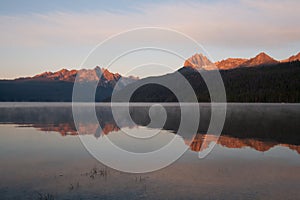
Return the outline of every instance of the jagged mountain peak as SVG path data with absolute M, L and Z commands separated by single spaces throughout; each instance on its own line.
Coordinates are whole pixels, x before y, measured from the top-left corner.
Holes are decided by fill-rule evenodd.
M 262 52 L 258 54 L 252 59 L 254 59 L 258 60 L 259 59 L 263 61 L 272 60 L 276 60 L 274 59 L 270 56 L 264 52 Z
M 269 55 L 264 52 L 260 52 L 260 53 L 255 56 L 257 57 L 271 57 Z
M 68 70 L 64 68 L 60 70 L 57 72 L 65 73 L 70 71 Z
M 242 64 L 248 60 L 249 59 L 241 58 L 228 58 L 223 60 L 222 60 L 215 63 L 215 65 L 216 65 L 218 69 L 225 70 L 236 68 L 238 67 Z
M 262 52 L 260 53 L 254 57 L 245 62 L 241 65 L 239 66 L 242 67 L 250 67 L 264 65 L 269 65 L 276 64 L 279 62 L 268 55 L 264 52 Z
M 59 80 L 72 81 L 76 75 L 77 74 L 77 70 L 70 70 L 70 71 L 64 68 L 60 70 L 55 72 L 46 72 L 36 75 L 32 77 L 27 78 L 30 79 L 40 79 L 55 80 Z
M 98 67 L 100 66 L 96 66 L 94 69 L 90 69 L 70 70 L 64 68 L 55 72 L 46 72 L 36 75 L 32 77 L 22 78 L 18 80 L 31 80 L 48 81 L 52 81 L 81 82 L 85 82 L 98 81 L 98 85 L 100 85 L 106 87 L 114 87 L 118 81 L 120 82 L 117 86 L 121 88 L 128 84 L 129 84 L 137 80 L 139 78 L 133 77 L 123 77 L 118 73 L 113 73 L 108 70 L 109 69 Z
M 53 80 L 70 81 L 74 81 L 76 76 L 79 74 L 80 78 L 86 78 L 86 80 L 98 80 L 101 76 L 101 79 L 114 80 L 115 80 L 121 77 L 120 73 L 115 73 L 115 74 L 106 69 L 98 66 L 93 69 L 91 69 L 69 70 L 64 68 L 58 71 L 54 72 L 45 72 L 28 78 L 37 79 L 46 79 Z
M 214 63 L 211 62 L 207 57 L 200 53 L 197 53 L 195 54 L 189 58 L 184 62 L 184 67 L 190 67 L 194 69 L 201 70 L 207 70 L 214 69 L 216 68 L 214 64 Z

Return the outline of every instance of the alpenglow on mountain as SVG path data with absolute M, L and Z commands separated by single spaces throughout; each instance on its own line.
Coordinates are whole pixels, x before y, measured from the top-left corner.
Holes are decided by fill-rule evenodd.
M 289 62 L 298 61 L 296 60 L 300 61 L 300 52 L 297 54 L 292 56 L 287 59 L 286 59 L 281 62 Z
M 216 62 L 216 63 L 211 62 L 207 57 L 202 54 L 196 54 L 189 58 L 184 62 L 184 67 L 187 67 L 192 68 L 198 70 L 217 70 L 215 69 L 226 70 L 241 67 L 255 67 L 264 65 L 264 66 L 277 64 L 279 62 L 263 52 L 260 53 L 254 57 L 249 59 L 243 58 L 230 58 Z M 290 58 L 286 60 L 286 62 L 290 62 L 297 59 L 300 55 L 299 53 L 298 55 L 290 57 Z
M 255 57 L 248 60 L 241 64 L 239 67 L 250 67 L 263 65 L 267 66 L 265 65 L 271 65 L 279 63 L 279 61 L 277 61 L 265 53 L 263 52 L 261 53 L 260 53 L 256 56 Z
M 202 54 L 194 54 L 193 56 L 187 59 L 184 63 L 184 67 L 189 67 L 198 70 L 212 70 L 216 69 L 216 67 L 207 57 Z
M 275 64 L 290 62 L 300 60 L 300 53 L 299 53 L 296 55 L 290 57 L 290 58 L 280 61 L 276 60 L 270 56 L 263 52 L 261 52 L 254 57 L 249 59 L 241 58 L 230 58 L 216 62 L 215 64 L 219 70 L 225 70 L 232 69 L 242 67 L 255 67 L 264 66 L 277 65 Z
M 79 87 L 87 94 L 93 92 L 96 88 L 95 99 L 86 99 L 84 94 L 78 101 L 102 101 L 111 96 L 113 89 L 120 90 L 129 84 L 134 82 L 139 78 L 131 77 L 124 77 L 117 73 L 111 73 L 106 69 L 98 67 L 92 69 L 71 70 L 63 69 L 56 72 L 47 72 L 31 77 L 20 78 L 13 80 L 0 80 L 0 101 L 24 101 L 47 102 L 71 102 L 72 99 L 74 83 L 76 82 Z M 98 85 L 95 85 L 96 81 Z
M 139 78 L 131 76 L 129 77 L 124 77 L 122 76 L 118 73 L 112 73 L 106 69 L 105 68 L 101 68 L 97 66 L 93 69 L 89 69 L 71 70 L 63 69 L 56 72 L 45 72 L 41 74 L 36 75 L 32 77 L 20 78 L 23 80 L 30 80 L 51 81 L 58 81 L 75 82 L 75 80 L 79 82 L 87 82 L 98 81 L 98 85 L 105 87 L 114 87 L 118 81 L 119 81 L 118 85 L 123 86 L 124 86 L 133 82 L 137 80 Z

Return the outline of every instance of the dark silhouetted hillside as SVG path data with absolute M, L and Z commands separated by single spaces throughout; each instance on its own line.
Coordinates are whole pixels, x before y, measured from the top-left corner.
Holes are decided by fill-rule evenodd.
M 272 65 L 253 67 L 244 67 L 228 70 L 221 70 L 220 72 L 224 82 L 228 102 L 292 102 L 290 103 L 300 102 L 300 61 L 293 61 L 295 62 L 280 63 Z M 156 84 L 147 84 L 137 89 L 131 97 L 131 102 L 173 102 L 178 100 L 173 93 L 166 88 Z M 210 99 L 207 87 L 200 74 L 191 68 L 187 68 L 183 67 L 179 71 L 189 82 L 195 91 L 199 102 L 209 102 Z M 167 78 L 176 84 L 176 79 L 172 80 L 172 74 L 159 77 L 152 77 L 153 81 Z M 126 93 L 126 90 L 131 86 L 129 85 L 122 90 Z M 142 79 L 132 84 L 136 84 L 139 82 L 144 80 Z M 211 73 L 209 70 L 203 73 Z

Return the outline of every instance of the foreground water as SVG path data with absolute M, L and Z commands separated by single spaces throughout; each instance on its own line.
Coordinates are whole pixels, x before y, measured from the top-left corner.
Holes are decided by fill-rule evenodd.
M 205 150 L 214 140 L 215 135 L 205 135 L 210 117 L 210 109 L 209 104 L 200 104 L 201 116 L 198 133 L 192 139 L 178 137 L 178 145 L 186 145 L 190 148 L 181 158 L 171 165 L 160 170 L 149 173 L 135 174 L 121 172 L 105 166 L 92 157 L 85 148 L 78 135 L 73 120 L 70 104 L 18 103 L 1 103 L 0 108 L 0 199 L 297 199 L 300 195 L 300 130 L 300 105 L 290 104 L 229 104 L 224 129 L 214 149 L 203 159 L 198 158 L 199 151 Z M 175 105 L 165 105 L 168 115 L 167 123 L 161 131 L 159 139 L 146 144 L 135 143 L 123 137 L 120 128 L 129 129 L 137 134 L 145 134 L 155 127 L 149 127 L 148 105 L 140 105 L 132 106 L 131 111 L 132 117 L 138 125 L 133 126 L 124 122 L 121 127 L 116 125 L 108 105 L 98 104 L 96 108 L 99 124 L 86 121 L 81 127 L 82 133 L 100 143 L 107 137 L 129 151 L 145 152 L 160 147 L 161 137 L 174 137 L 179 123 L 180 108 Z M 97 132 L 100 123 L 102 130 Z

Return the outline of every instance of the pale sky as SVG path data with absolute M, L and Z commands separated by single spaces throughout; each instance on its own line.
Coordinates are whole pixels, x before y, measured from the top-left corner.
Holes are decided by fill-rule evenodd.
M 83 61 L 94 47 L 108 37 L 130 29 L 142 27 L 159 27 L 176 30 L 193 38 L 205 48 L 213 62 L 229 57 L 253 57 L 262 50 L 278 60 L 284 59 L 300 51 L 300 1 L 296 0 L 281 1 L 277 0 L 240 0 L 222 1 L 218 0 L 190 1 L 131 1 L 127 0 L 117 1 L 93 1 L 76 0 L 71 1 L 57 0 L 50 1 L 30 0 L 26 1 L 0 0 L 0 22 L 1 26 L 0 39 L 0 58 L 1 70 L 0 79 L 6 79 L 32 75 L 46 71 L 56 71 L 62 68 L 73 69 L 79 69 Z M 127 73 L 121 62 L 118 71 L 122 74 Z M 175 60 L 170 64 L 181 67 L 182 61 Z M 146 74 L 151 71 L 150 75 L 155 75 L 156 70 L 145 70 Z M 124 65 L 131 65 L 128 60 Z M 85 66 L 90 69 L 96 66 Z M 103 65 L 99 59 L 99 66 Z M 160 59 L 169 59 L 167 56 Z

